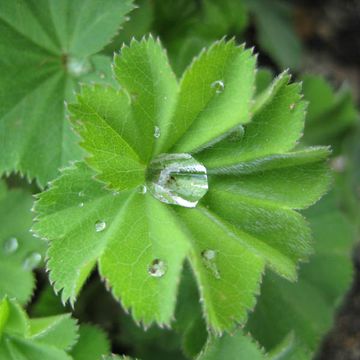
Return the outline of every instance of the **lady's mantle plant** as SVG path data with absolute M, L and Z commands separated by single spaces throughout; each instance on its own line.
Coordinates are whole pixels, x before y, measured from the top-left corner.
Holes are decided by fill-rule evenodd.
M 245 322 L 248 310 L 254 307 L 265 266 L 294 282 L 298 262 L 306 259 L 311 252 L 310 235 L 306 221 L 296 210 L 304 209 L 319 199 L 329 186 L 329 174 L 326 160 L 329 150 L 323 147 L 301 149 L 295 148 L 303 130 L 306 105 L 301 99 L 300 84 L 289 84 L 290 76 L 285 73 L 279 76 L 267 90 L 255 97 L 256 59 L 252 52 L 230 41 L 221 40 L 199 55 L 178 81 L 171 69 L 160 43 L 150 37 L 139 42 L 134 40 L 114 58 L 114 73 L 120 87 L 84 86 L 75 104 L 69 105 L 73 126 L 82 139 L 81 145 L 89 154 L 86 159 L 65 170 L 46 192 L 41 194 L 36 204 L 37 221 L 34 231 L 50 241 L 48 266 L 55 291 L 62 291 L 62 299 L 73 303 L 90 272 L 98 265 L 100 274 L 124 307 L 131 310 L 134 318 L 146 324 L 156 321 L 160 324 L 169 324 L 173 317 L 178 284 L 184 261 L 188 260 L 194 272 L 200 291 L 203 308 L 209 328 L 218 333 L 232 328 L 237 323 Z

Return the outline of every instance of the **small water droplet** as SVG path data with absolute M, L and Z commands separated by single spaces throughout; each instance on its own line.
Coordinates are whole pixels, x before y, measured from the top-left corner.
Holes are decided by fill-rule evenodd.
M 34 269 L 38 266 L 42 259 L 42 255 L 36 252 L 33 252 L 26 257 L 23 263 L 23 268 L 26 270 L 30 271 Z
M 335 157 L 331 160 L 331 166 L 333 170 L 340 173 L 345 171 L 347 166 L 347 158 L 344 156 L 340 156 L 342 155 Z
M 177 205 L 185 207 L 195 207 L 199 201 L 206 193 L 208 189 L 208 184 L 206 168 L 189 154 L 179 153 L 175 154 L 160 154 L 151 162 L 146 174 L 147 188 L 154 197 L 164 203 Z
M 101 80 L 102 79 L 105 79 L 106 76 L 104 72 L 100 72 L 99 76 Z
M 292 103 L 289 107 L 291 111 L 295 109 L 295 103 Z
M 244 136 L 245 132 L 245 130 L 243 126 L 239 125 L 232 131 L 228 137 L 228 140 L 231 142 L 237 142 L 241 140 Z
M 138 189 L 138 193 L 142 194 L 146 194 L 147 192 L 147 187 L 144 185 L 140 185 Z
M 153 277 L 161 277 L 165 275 L 166 271 L 166 266 L 164 261 L 159 259 L 154 259 L 148 268 L 148 273 Z
M 113 191 L 112 194 L 113 196 L 117 196 L 121 193 L 118 191 Z
M 84 192 L 82 191 L 81 190 L 78 194 L 79 197 L 83 197 L 84 196 Z
M 211 87 L 216 90 L 214 91 L 218 94 L 222 93 L 224 90 L 225 86 L 223 81 L 221 80 L 218 80 L 214 81 L 211 85 Z
M 95 228 L 96 232 L 101 232 L 105 230 L 106 226 L 106 222 L 102 220 L 100 220 L 95 223 Z
M 215 261 L 216 260 L 216 256 L 217 254 L 215 250 L 211 249 L 207 249 L 203 251 L 202 250 L 201 254 L 203 261 L 205 265 L 212 273 L 216 279 L 220 279 L 221 277 Z
M 3 245 L 3 249 L 4 253 L 9 254 L 14 253 L 18 248 L 19 247 L 19 243 L 16 237 L 11 237 L 5 241 Z
M 154 131 L 154 136 L 156 139 L 160 137 L 161 136 L 161 132 L 159 127 L 157 126 L 155 126 Z
M 207 249 L 202 252 L 202 257 L 206 260 L 211 260 L 215 259 L 216 255 L 216 252 L 215 251 L 211 249 Z
M 84 203 L 82 202 L 80 203 L 79 204 L 80 209 L 81 208 L 84 207 Z

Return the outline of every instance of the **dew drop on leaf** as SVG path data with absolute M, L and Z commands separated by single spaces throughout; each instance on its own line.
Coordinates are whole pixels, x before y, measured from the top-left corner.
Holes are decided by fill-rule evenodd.
M 144 185 L 140 185 L 138 188 L 138 193 L 142 194 L 146 194 L 147 192 L 147 187 Z
M 206 260 L 211 260 L 215 259 L 216 255 L 216 252 L 215 251 L 211 249 L 207 249 L 202 252 L 202 257 Z
M 15 237 L 11 237 L 5 241 L 3 245 L 3 250 L 5 254 L 11 254 L 15 252 L 18 249 L 19 245 L 18 239 Z
M 161 133 L 160 128 L 157 126 L 155 126 L 154 131 L 154 136 L 156 139 L 160 137 Z
M 102 79 L 105 79 L 106 76 L 104 72 L 100 72 L 99 76 L 101 80 Z
M 156 260 L 153 260 L 148 269 L 148 273 L 153 277 L 161 277 L 165 275 L 166 271 L 166 266 L 164 261 L 159 259 L 154 259 Z
M 211 87 L 216 90 L 214 91 L 218 94 L 222 93 L 224 90 L 225 86 L 223 81 L 221 80 L 218 80 L 214 81 L 211 85 Z
M 162 154 L 156 157 L 150 164 L 146 174 L 147 187 L 151 194 L 157 199 L 164 203 L 177 205 L 185 207 L 195 207 L 199 201 L 206 193 L 208 189 L 208 181 L 206 168 L 189 154 L 177 153 L 179 154 Z
M 98 232 L 103 232 L 101 231 L 105 230 L 106 226 L 106 222 L 102 220 L 100 220 L 96 222 L 95 225 L 95 231 Z
M 221 277 L 215 261 L 216 259 L 216 251 L 211 249 L 207 249 L 203 251 L 202 250 L 201 254 L 203 261 L 205 265 L 212 273 L 216 279 L 220 279 Z
M 84 192 L 82 191 L 81 190 L 78 194 L 79 197 L 83 197 L 84 196 Z
M 40 254 L 36 252 L 32 252 L 34 253 L 30 253 L 25 259 L 23 263 L 23 268 L 26 270 L 31 271 L 36 268 L 39 264 L 41 262 L 42 258 L 41 254 Z
M 237 142 L 241 140 L 244 136 L 245 132 L 245 130 L 243 126 L 239 125 L 232 131 L 228 137 L 228 140 L 231 142 Z
M 79 205 L 80 208 L 84 207 L 84 203 L 82 202 L 80 202 Z

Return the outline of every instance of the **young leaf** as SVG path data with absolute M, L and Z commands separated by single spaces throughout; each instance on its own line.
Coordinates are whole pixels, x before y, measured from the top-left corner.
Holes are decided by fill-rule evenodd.
M 292 209 L 304 209 L 317 200 L 329 186 L 329 173 L 325 164 L 328 148 L 315 148 L 291 152 L 302 131 L 305 104 L 301 101 L 299 84 L 288 84 L 289 77 L 283 74 L 254 106 L 250 104 L 253 93 L 255 59 L 249 51 L 231 41 L 221 40 L 202 53 L 187 70 L 178 86 L 159 42 L 150 37 L 124 48 L 115 60 L 117 77 L 122 86 L 120 91 L 100 87 L 84 88 L 75 104 L 70 106 L 74 126 L 82 138 L 82 146 L 90 153 L 88 158 L 63 172 L 48 191 L 41 194 L 36 206 L 37 218 L 33 230 L 50 241 L 48 268 L 56 291 L 62 290 L 62 299 L 73 303 L 90 272 L 98 264 L 100 273 L 113 293 L 132 314 L 135 320 L 148 324 L 153 321 L 169 325 L 174 313 L 177 288 L 184 260 L 188 259 L 196 278 L 208 327 L 216 333 L 231 329 L 238 323 L 245 323 L 248 309 L 253 308 L 265 265 L 271 266 L 275 271 L 292 280 L 296 278 L 296 264 L 307 257 L 311 249 L 309 231 L 303 218 Z M 213 155 L 220 147 L 223 139 L 245 124 L 241 139 L 234 139 L 233 150 Z M 252 109 L 255 115 L 250 123 L 250 115 Z M 164 151 L 173 151 L 169 154 L 158 154 Z
M 65 116 L 64 100 L 68 101 L 73 97 L 72 92 L 77 86 L 78 81 L 103 81 L 102 77 L 110 78 L 109 70 L 110 60 L 102 55 L 94 55 L 106 45 L 124 20 L 124 16 L 132 9 L 132 0 L 107 0 L 103 7 L 97 0 L 59 1 L 40 0 L 34 2 L 5 0 L 0 3 L 0 71 L 2 75 L 0 82 L 0 146 L 2 150 L 0 158 L 0 172 L 8 172 L 14 171 L 20 172 L 30 178 L 35 178 L 41 186 L 56 176 L 59 167 L 80 156 L 81 152 L 76 143 L 76 139 Z
M 97 360 L 101 359 L 101 356 L 109 353 L 110 349 L 109 341 L 106 336 L 101 330 L 94 326 L 86 325 L 81 325 L 79 329 L 79 340 L 73 348 L 71 352 L 71 355 L 74 360 Z
M 34 268 L 40 265 L 45 249 L 45 242 L 39 239 L 34 238 L 30 233 L 30 229 L 32 221 L 31 209 L 33 202 L 30 194 L 23 190 L 18 189 L 12 190 L 7 190 L 4 182 L 0 182 L 0 216 L 2 224 L 0 231 L 0 297 L 7 295 L 11 298 L 16 298 L 19 302 L 23 304 L 27 302 L 31 296 L 34 288 L 34 278 L 32 272 Z
M 220 338 L 211 338 L 202 353 L 196 360 L 215 360 L 222 359 L 241 360 L 245 359 L 260 360 L 264 360 L 267 358 L 265 355 L 252 340 L 249 336 L 245 336 L 240 330 L 234 335 L 224 335 Z
M 13 300 L 9 300 L 6 298 L 0 302 L 0 314 L 4 312 L 4 307 L 8 313 L 7 318 L 2 325 L 2 336 L 0 339 L 0 358 L 10 360 L 26 359 L 27 360 L 71 360 L 71 357 L 64 351 L 75 343 L 77 336 L 77 329 L 74 321 L 67 315 L 61 315 L 51 318 L 33 319 L 29 319 L 26 314 L 18 304 Z

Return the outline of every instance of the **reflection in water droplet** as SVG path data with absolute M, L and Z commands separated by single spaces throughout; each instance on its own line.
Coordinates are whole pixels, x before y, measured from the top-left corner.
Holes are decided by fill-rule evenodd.
M 106 226 L 106 222 L 102 220 L 100 220 L 95 223 L 95 228 L 96 232 L 100 232 L 104 230 L 105 230 Z
M 161 132 L 159 127 L 157 126 L 155 126 L 154 131 L 154 136 L 155 138 L 159 138 L 161 136 Z
M 26 270 L 30 271 L 34 269 L 38 266 L 42 259 L 42 255 L 36 252 L 33 252 L 26 257 L 23 263 L 23 268 Z
M 80 209 L 81 208 L 84 207 L 84 203 L 82 202 L 80 203 L 79 204 Z
M 147 187 L 151 194 L 157 199 L 165 203 L 179 205 L 185 207 L 195 207 L 199 201 L 206 193 L 208 189 L 208 184 L 206 168 L 189 154 L 177 153 L 179 154 L 162 154 L 157 157 L 151 162 L 146 174 Z
M 84 192 L 82 191 L 81 190 L 78 194 L 79 197 L 83 197 L 84 196 Z
M 211 85 L 212 88 L 216 90 L 214 91 L 218 94 L 223 92 L 225 87 L 224 82 L 221 80 L 216 80 L 218 81 L 214 81 Z
M 140 185 L 138 189 L 138 193 L 142 194 L 146 194 L 147 192 L 147 187 L 144 185 Z
M 3 250 L 5 254 L 10 254 L 15 252 L 18 248 L 19 247 L 19 243 L 16 237 L 11 237 L 4 242 L 3 246 Z
M 165 275 L 166 271 L 166 267 L 165 262 L 159 259 L 155 259 L 150 265 L 148 268 L 148 273 L 153 277 L 161 277 Z
M 205 249 L 207 250 L 202 251 L 201 255 L 204 263 L 206 267 L 210 270 L 216 279 L 220 279 L 221 277 L 215 261 L 216 260 L 216 256 L 217 254 L 215 250 L 209 249 Z

